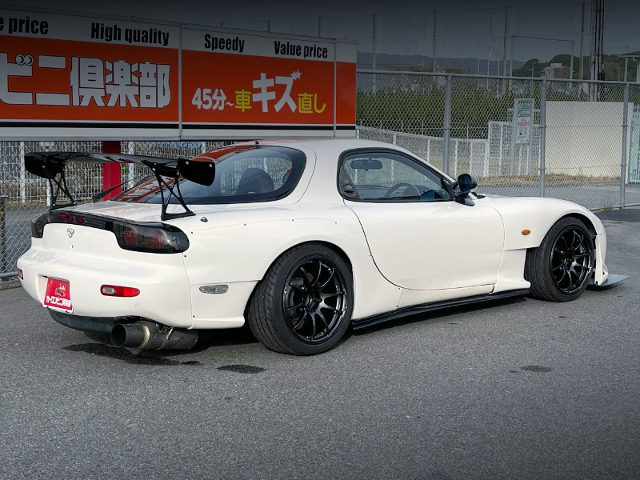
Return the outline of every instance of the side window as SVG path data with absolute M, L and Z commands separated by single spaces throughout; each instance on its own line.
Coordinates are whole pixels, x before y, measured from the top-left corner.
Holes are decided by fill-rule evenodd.
M 341 191 L 346 198 L 358 199 L 365 201 L 387 201 L 392 200 L 415 201 L 447 201 L 452 199 L 443 182 L 442 178 L 423 165 L 405 156 L 391 152 L 368 152 L 351 153 L 343 158 L 340 164 L 339 181 Z

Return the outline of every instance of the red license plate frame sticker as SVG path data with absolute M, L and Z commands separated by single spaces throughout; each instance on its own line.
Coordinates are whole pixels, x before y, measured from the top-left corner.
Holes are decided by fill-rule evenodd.
M 70 296 L 70 282 L 67 280 L 52 278 L 47 278 L 47 282 L 43 304 L 46 307 L 67 312 L 72 312 L 73 308 Z

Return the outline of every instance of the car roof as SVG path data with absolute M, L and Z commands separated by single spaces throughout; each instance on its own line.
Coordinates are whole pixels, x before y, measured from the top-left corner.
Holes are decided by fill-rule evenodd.
M 347 138 L 296 138 L 294 139 L 266 139 L 243 143 L 243 144 L 254 145 L 287 146 L 294 148 L 299 147 L 305 147 L 316 151 L 325 149 L 329 149 L 333 150 L 337 148 L 344 150 L 373 147 L 384 148 L 396 148 L 401 149 L 396 146 L 385 142 L 370 140 Z

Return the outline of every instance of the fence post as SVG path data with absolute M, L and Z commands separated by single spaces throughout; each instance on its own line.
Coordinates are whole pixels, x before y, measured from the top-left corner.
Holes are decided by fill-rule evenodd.
M 625 209 L 626 198 L 625 200 L 626 188 L 627 160 L 627 150 L 628 146 L 627 142 L 628 124 L 628 112 L 629 90 L 629 83 L 625 81 L 624 92 L 623 117 L 622 130 L 622 146 L 620 184 L 620 205 L 621 209 Z
M 484 144 L 484 163 L 483 174 L 484 178 L 489 176 L 489 171 L 490 149 L 490 143 L 488 139 Z
M 451 131 L 452 88 L 452 76 L 450 73 L 446 78 L 445 114 L 444 123 L 443 169 L 444 173 L 449 174 L 449 167 L 450 145 L 449 146 Z
M 546 167 L 546 105 L 547 79 L 542 79 L 540 110 L 540 189 L 541 197 L 545 197 Z
M 7 266 L 6 243 L 6 203 L 8 196 L 4 195 L 0 195 L 0 274 L 7 273 Z
M 25 153 L 25 142 L 21 140 L 20 145 L 20 202 L 24 204 L 26 201 L 26 191 L 27 187 L 25 163 L 24 161 Z

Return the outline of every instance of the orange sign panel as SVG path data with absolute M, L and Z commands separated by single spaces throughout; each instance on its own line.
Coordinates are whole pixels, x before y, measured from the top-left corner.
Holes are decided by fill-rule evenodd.
M 104 20 L 68 15 L 0 10 L 0 139 L 22 140 L 77 139 L 119 140 L 228 139 L 285 136 L 353 136 L 355 131 L 355 43 L 219 29 L 215 30 L 177 25 L 141 23 L 115 19 Z

